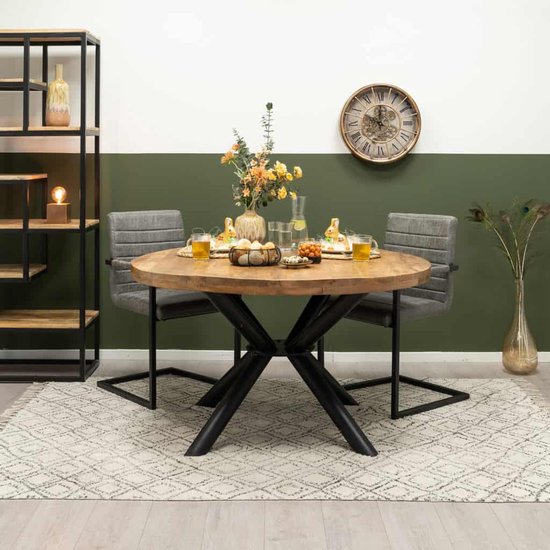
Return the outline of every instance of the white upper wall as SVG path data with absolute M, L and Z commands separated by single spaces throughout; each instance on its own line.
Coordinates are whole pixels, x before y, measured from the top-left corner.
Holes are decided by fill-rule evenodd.
M 550 49 L 550 2 L 546 0 L 466 0 L 451 3 L 434 0 L 376 2 L 361 0 L 211 0 L 200 3 L 178 0 L 142 2 L 135 0 L 98 0 L 82 2 L 71 0 L 2 2 L 2 28 L 87 28 L 102 39 L 102 151 L 118 153 L 223 152 L 232 142 L 232 127 L 237 127 L 254 146 L 260 142 L 259 120 L 267 100 L 275 105 L 276 148 L 279 152 L 346 153 L 337 124 L 341 107 L 353 90 L 372 82 L 385 82 L 405 88 L 418 103 L 424 126 L 415 152 L 430 153 L 550 153 L 549 113 L 550 107 L 548 56 Z M 58 47 L 52 51 L 51 65 L 57 60 L 66 63 L 65 76 L 71 87 L 74 121 L 78 120 L 78 63 Z M 59 139 L 0 139 L 0 150 L 60 150 Z M 21 75 L 20 49 L 1 48 L 0 76 Z M 14 109 L 19 111 L 20 99 L 13 94 L 0 98 L 0 124 L 18 124 Z M 33 77 L 40 77 L 39 62 L 33 64 Z M 76 138 L 65 142 L 63 147 L 76 146 Z

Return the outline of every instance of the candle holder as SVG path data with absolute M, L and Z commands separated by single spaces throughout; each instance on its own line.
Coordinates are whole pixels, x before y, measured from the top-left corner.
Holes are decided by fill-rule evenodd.
M 70 203 L 66 202 L 67 193 L 64 187 L 58 186 L 52 189 L 51 195 L 54 202 L 47 204 L 47 217 L 46 222 L 50 224 L 66 224 L 71 221 L 70 212 Z

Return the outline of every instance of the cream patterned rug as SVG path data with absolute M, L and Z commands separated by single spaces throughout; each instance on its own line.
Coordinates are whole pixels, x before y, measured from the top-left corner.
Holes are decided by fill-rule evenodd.
M 376 459 L 354 454 L 301 381 L 263 380 L 254 388 L 210 453 L 203 457 L 184 457 L 184 452 L 211 412 L 193 405 L 208 387 L 190 380 L 168 376 L 159 378 L 160 409 L 153 412 L 98 389 L 93 378 L 86 383 L 52 383 L 36 385 L 0 419 L 0 498 L 194 500 L 267 499 L 334 499 L 487 502 L 550 501 L 550 417 L 542 400 L 532 395 L 528 381 L 469 379 L 436 381 L 471 393 L 471 400 L 397 421 L 389 420 L 389 386 L 381 386 L 353 392 L 361 406 L 349 408 L 380 453 Z M 429 392 L 403 385 L 402 406 L 410 406 L 435 396 Z M 145 391 L 146 380 L 125 385 L 135 391 Z

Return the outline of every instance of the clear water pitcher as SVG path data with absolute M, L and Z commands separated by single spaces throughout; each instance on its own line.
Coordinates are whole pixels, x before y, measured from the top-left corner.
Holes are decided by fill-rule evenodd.
M 300 242 L 308 239 L 308 233 L 307 222 L 305 216 L 305 210 L 306 196 L 298 196 L 295 198 L 291 199 L 292 209 L 291 226 L 292 224 L 292 248 L 297 249 Z

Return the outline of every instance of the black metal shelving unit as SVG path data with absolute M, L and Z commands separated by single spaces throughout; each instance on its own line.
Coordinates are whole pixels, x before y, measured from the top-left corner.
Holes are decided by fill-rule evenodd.
M 100 180 L 100 41 L 88 31 L 81 29 L 59 30 L 23 30 L 0 30 L 0 46 L 23 47 L 23 78 L 0 78 L 0 91 L 20 91 L 23 95 L 22 125 L 17 127 L 0 127 L 0 136 L 20 137 L 43 136 L 79 136 L 79 190 L 78 219 L 64 225 L 49 225 L 45 223 L 45 213 L 48 191 L 47 174 L 0 175 L 0 184 L 20 185 L 22 195 L 22 218 L 0 220 L 0 235 L 6 233 L 20 233 L 22 241 L 21 265 L 0 266 L 0 283 L 28 283 L 47 272 L 48 239 L 60 233 L 78 234 L 79 274 L 79 308 L 59 310 L 38 309 L 34 310 L 0 309 L 0 333 L 66 333 L 76 337 L 79 357 L 73 360 L 33 359 L 32 360 L 0 358 L 0 381 L 83 381 L 99 367 L 99 313 L 100 297 L 99 254 Z M 80 50 L 80 125 L 64 128 L 46 126 L 46 104 L 49 61 L 49 49 L 53 46 L 77 46 Z M 94 122 L 92 127 L 87 127 L 87 54 L 90 47 L 95 53 L 94 98 Z M 88 186 L 86 164 L 88 136 L 93 136 L 93 198 L 93 218 L 87 218 L 87 190 Z M 30 218 L 30 196 L 33 183 L 42 187 L 42 218 L 34 219 Z M 32 92 L 40 93 L 42 109 L 40 127 L 30 124 L 30 96 Z M 30 73 L 31 48 L 40 48 L 42 60 L 42 81 L 32 79 Z M 29 237 L 34 234 L 41 235 L 40 263 L 30 262 Z M 93 235 L 93 266 L 86 265 L 89 234 Z M 87 332 L 93 329 L 93 358 L 87 358 Z M 92 297 L 87 290 L 87 277 L 90 273 L 93 278 Z

